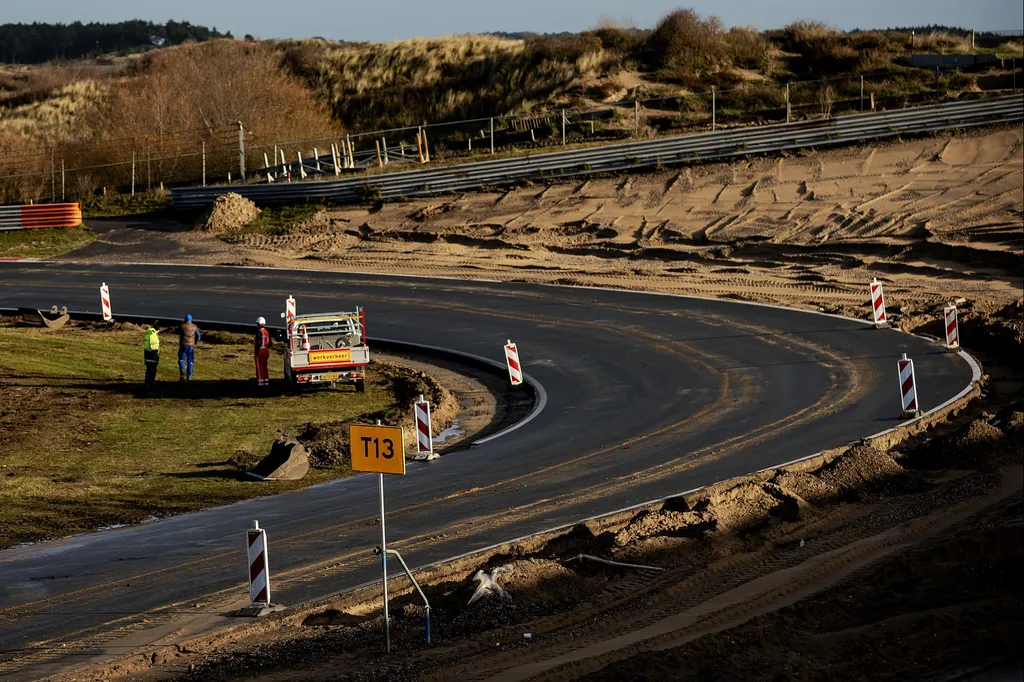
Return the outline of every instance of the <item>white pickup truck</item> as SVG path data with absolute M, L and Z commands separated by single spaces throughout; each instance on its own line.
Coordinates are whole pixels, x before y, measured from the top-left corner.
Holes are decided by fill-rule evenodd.
M 365 313 L 360 307 L 355 312 L 327 313 L 296 316 L 289 321 L 284 373 L 287 381 L 297 386 L 306 386 L 318 384 L 353 384 L 358 392 L 364 392 L 366 366 L 369 361 L 369 353 L 365 333 Z

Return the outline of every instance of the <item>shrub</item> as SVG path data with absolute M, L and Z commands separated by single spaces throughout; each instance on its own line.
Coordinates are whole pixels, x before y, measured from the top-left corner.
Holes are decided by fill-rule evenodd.
M 645 41 L 642 51 L 644 62 L 650 68 L 672 72 L 685 72 L 699 74 L 717 71 L 730 62 L 729 46 L 724 39 L 721 20 L 716 17 L 703 18 L 691 9 L 673 11 L 662 19 Z
M 732 27 L 724 38 L 731 52 L 732 60 L 734 65 L 750 69 L 758 69 L 767 74 L 774 71 L 774 61 L 771 56 L 772 45 L 761 33 L 754 28 Z

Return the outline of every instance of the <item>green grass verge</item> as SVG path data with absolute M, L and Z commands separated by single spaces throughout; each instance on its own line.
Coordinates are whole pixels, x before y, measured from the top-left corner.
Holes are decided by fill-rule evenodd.
M 46 258 L 64 254 L 82 247 L 92 242 L 97 235 L 85 225 L 73 228 L 58 228 L 0 231 L 0 258 Z
M 288 234 L 292 226 L 308 219 L 325 207 L 318 204 L 298 204 L 294 205 L 275 207 L 269 207 L 262 209 L 260 214 L 253 222 L 237 231 L 225 236 L 227 238 L 249 233 L 276 236 Z
M 172 208 L 172 197 L 170 191 L 154 191 L 148 192 L 138 192 L 133 198 L 131 195 L 113 194 L 103 197 L 91 197 L 82 201 L 83 214 L 85 218 L 110 218 L 140 216 L 154 216 L 170 212 Z
M 237 451 L 266 455 L 279 430 L 296 435 L 306 425 L 368 418 L 397 410 L 390 383 L 371 370 L 365 395 L 348 388 L 288 394 L 276 385 L 266 396 L 255 391 L 250 344 L 243 336 L 225 343 L 200 343 L 196 353 L 196 372 L 193 382 L 178 383 L 175 337 L 165 332 L 157 387 L 149 394 L 143 393 L 142 330 L 98 331 L 80 327 L 51 331 L 39 328 L 0 326 L 0 548 L 183 512 L 302 487 L 351 474 L 348 462 L 324 469 L 311 468 L 304 480 L 291 482 L 252 482 L 242 479 L 242 469 L 230 460 Z M 272 375 L 281 376 L 281 356 L 271 358 Z

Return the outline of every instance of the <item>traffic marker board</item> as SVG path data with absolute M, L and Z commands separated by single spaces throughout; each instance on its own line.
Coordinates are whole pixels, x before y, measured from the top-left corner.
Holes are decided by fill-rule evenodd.
M 401 427 L 385 426 L 360 426 L 352 425 L 350 429 L 350 447 L 352 470 L 357 471 L 405 475 L 406 471 L 405 458 L 404 432 Z

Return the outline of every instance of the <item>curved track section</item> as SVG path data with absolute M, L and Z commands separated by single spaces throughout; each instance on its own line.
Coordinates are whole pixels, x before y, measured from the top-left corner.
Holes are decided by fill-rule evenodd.
M 109 284 L 115 313 L 176 318 L 182 314 L 241 323 L 274 314 L 291 293 L 304 311 L 366 306 L 370 335 L 435 346 L 500 360 L 505 339 L 518 342 L 526 370 L 547 390 L 547 406 L 528 425 L 500 438 L 427 464 L 410 464 L 409 475 L 387 481 L 389 538 L 412 564 L 420 565 L 548 528 L 754 471 L 879 432 L 898 423 L 896 360 L 905 351 L 915 359 L 922 407 L 927 410 L 956 395 L 973 378 L 969 363 L 924 339 L 842 318 L 735 302 L 516 284 L 255 269 L 146 266 L 94 267 L 42 263 L 0 265 L 0 307 L 67 305 L 73 309 L 98 310 L 97 288 L 102 280 Z M 270 534 L 276 600 L 288 605 L 375 579 L 377 482 L 362 475 L 301 491 L 137 526 L 0 552 L 0 673 L 32 677 L 70 664 L 52 656 L 64 641 L 80 654 L 97 653 L 128 629 L 145 628 L 135 642 L 152 642 L 189 619 L 192 628 L 208 624 L 245 593 L 242 530 L 257 518 Z

